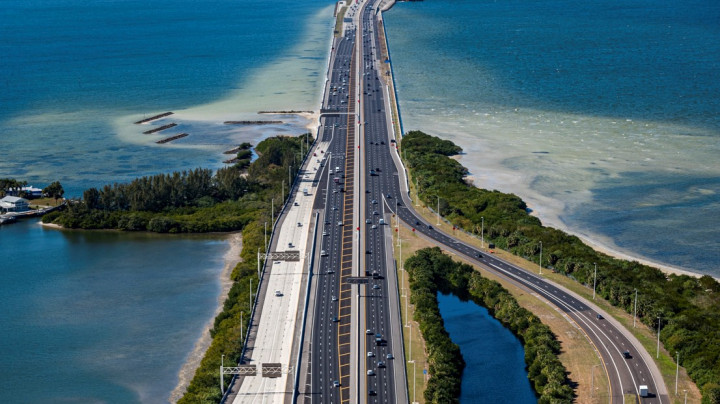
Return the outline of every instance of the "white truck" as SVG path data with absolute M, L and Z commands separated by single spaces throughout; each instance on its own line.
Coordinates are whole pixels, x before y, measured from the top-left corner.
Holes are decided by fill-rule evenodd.
M 648 391 L 648 386 L 646 385 L 639 385 L 638 390 L 639 388 L 639 393 L 640 397 L 647 397 L 649 396 Z

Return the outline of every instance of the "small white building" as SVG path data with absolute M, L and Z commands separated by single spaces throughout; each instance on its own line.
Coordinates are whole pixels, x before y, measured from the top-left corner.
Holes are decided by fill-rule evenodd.
M 0 201 L 0 212 L 24 212 L 29 210 L 29 205 L 28 200 L 20 197 L 12 196 L 4 196 Z

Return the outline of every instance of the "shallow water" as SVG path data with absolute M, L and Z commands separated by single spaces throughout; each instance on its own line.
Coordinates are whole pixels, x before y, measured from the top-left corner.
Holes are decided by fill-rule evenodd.
M 221 153 L 246 140 L 255 143 L 270 135 L 304 133 L 306 120 L 282 115 L 287 124 L 270 126 L 222 125 L 223 120 L 279 119 L 255 114 L 260 110 L 312 110 L 319 104 L 333 21 L 330 3 L 282 0 L 273 2 L 220 0 L 197 6 L 197 2 L 186 0 L 170 2 L 127 0 L 108 0 L 103 2 L 33 0 L 6 3 L 0 10 L 0 50 L 1 54 L 0 111 L 0 174 L 43 186 L 57 179 L 74 195 L 80 195 L 83 189 L 115 181 L 128 181 L 137 176 L 199 167 L 219 167 L 228 156 Z M 137 119 L 172 110 L 177 114 L 149 125 L 133 125 Z M 151 136 L 141 132 L 167 122 L 178 122 L 180 126 Z M 153 142 L 184 131 L 190 136 L 161 146 Z
M 516 193 L 526 200 L 543 222 L 576 233 L 608 249 L 668 265 L 720 276 L 720 218 L 709 213 L 720 208 L 720 165 L 715 163 L 720 152 L 720 59 L 720 7 L 715 1 L 701 0 L 691 2 L 634 0 L 620 4 L 609 1 L 582 3 L 563 1 L 537 2 L 452 1 L 433 0 L 416 3 L 399 3 L 385 16 L 405 130 L 419 129 L 457 142 L 467 154 L 460 161 L 469 168 L 476 186 Z

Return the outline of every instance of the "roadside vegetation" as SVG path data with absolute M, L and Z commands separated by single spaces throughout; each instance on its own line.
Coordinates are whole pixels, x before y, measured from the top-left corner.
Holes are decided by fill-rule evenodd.
M 490 314 L 521 339 L 525 348 L 525 360 L 528 367 L 528 377 L 537 394 L 539 403 L 572 403 L 573 391 L 568 382 L 565 369 L 557 356 L 560 352 L 560 345 L 548 327 L 541 322 L 539 318 L 520 306 L 513 296 L 497 282 L 483 277 L 470 265 L 454 261 L 435 246 L 419 250 L 405 262 L 405 268 L 408 272 L 412 302 L 415 308 L 414 318 L 418 323 L 427 347 L 430 377 L 424 395 L 427 402 L 438 403 L 458 402 L 461 389 L 462 374 L 465 364 L 458 346 L 451 342 L 438 308 L 437 293 L 452 293 L 465 300 L 470 300 L 487 308 Z
M 274 198 L 277 214 L 288 192 L 288 170 L 295 172 L 301 159 L 301 143 L 306 141 L 305 134 L 297 137 L 275 137 L 266 139 L 254 148 L 258 158 L 248 166 L 246 172 L 242 168 L 245 163 L 220 169 L 213 175 L 211 170 L 203 169 L 139 178 L 128 184 L 113 184 L 100 189 L 91 188 L 85 191 L 82 198 L 63 212 L 46 215 L 42 220 L 71 228 L 92 229 L 102 228 L 129 231 L 149 231 L 164 233 L 226 231 L 242 231 L 242 244 L 241 261 L 232 271 L 231 278 L 233 282 L 222 311 L 215 319 L 210 333 L 212 341 L 185 393 L 178 403 L 219 403 L 222 396 L 219 384 L 219 368 L 224 354 L 226 364 L 235 364 L 240 358 L 251 311 L 251 285 L 258 286 L 257 261 L 257 250 L 265 251 L 264 240 L 265 223 L 272 226 L 271 202 Z M 249 150 L 246 146 L 240 153 L 249 159 Z M 231 377 L 225 376 L 225 387 L 229 384 Z
M 594 279 L 594 267 L 597 263 L 597 295 L 633 315 L 635 303 L 635 290 L 638 289 L 637 310 L 638 320 L 656 331 L 660 316 L 661 340 L 670 354 L 679 352 L 682 364 L 691 378 L 701 390 L 704 403 L 720 403 L 720 306 L 720 284 L 710 276 L 697 277 L 664 273 L 658 269 L 632 261 L 620 260 L 594 250 L 575 237 L 556 229 L 543 226 L 539 219 L 530 215 L 524 202 L 515 195 L 480 189 L 466 182 L 467 169 L 450 157 L 461 152 L 460 148 L 451 142 L 416 131 L 408 133 L 402 140 L 401 154 L 412 177 L 416 179 L 419 198 L 427 205 L 435 206 L 440 197 L 440 213 L 456 227 L 478 236 L 481 231 L 481 223 L 484 217 L 484 238 L 497 246 L 523 258 L 538 261 L 541 241 L 543 248 L 543 267 L 566 276 L 584 285 L 592 286 Z

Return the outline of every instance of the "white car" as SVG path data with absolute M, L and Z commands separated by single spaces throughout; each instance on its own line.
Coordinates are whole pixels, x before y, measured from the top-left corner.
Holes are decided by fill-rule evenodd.
M 375 356 L 374 352 L 370 351 L 368 352 L 367 353 L 367 357 L 373 357 Z

